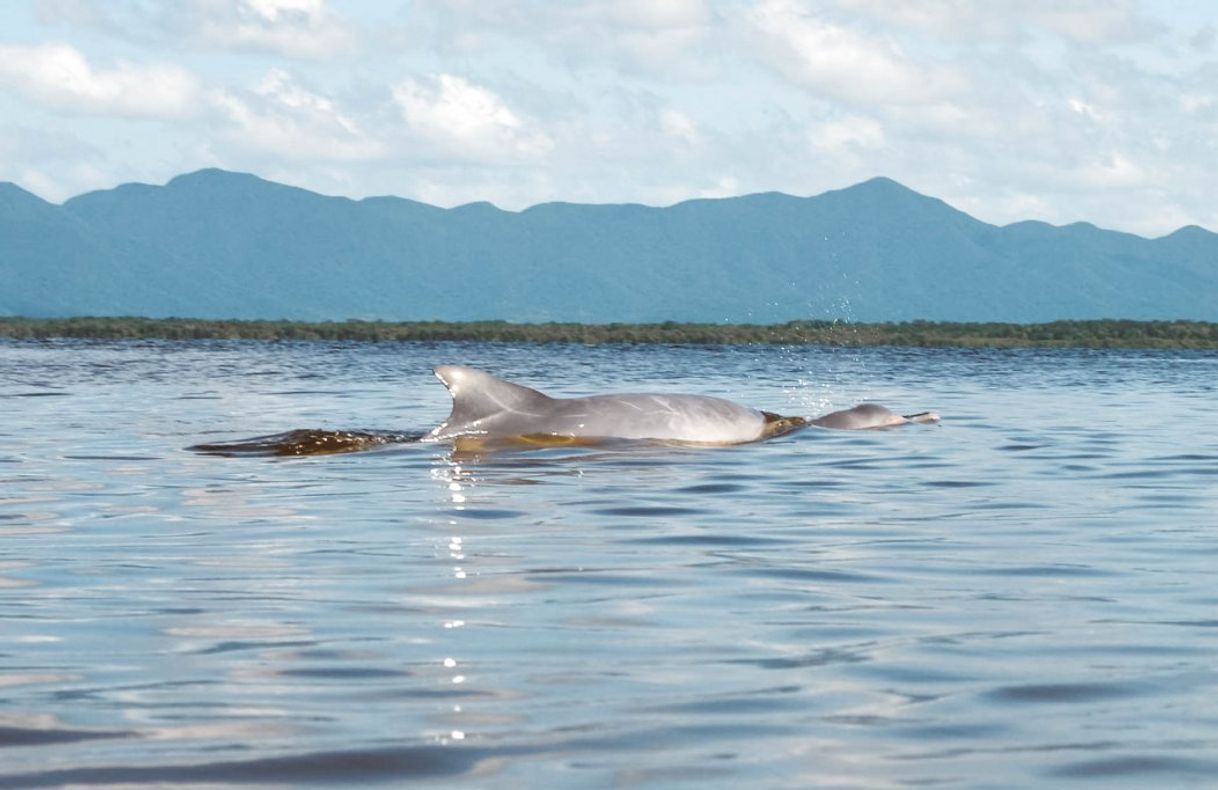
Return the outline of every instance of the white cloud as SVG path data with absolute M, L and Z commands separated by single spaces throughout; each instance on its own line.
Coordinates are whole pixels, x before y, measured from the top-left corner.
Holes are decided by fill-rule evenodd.
M 1136 2 L 1132 0 L 1041 0 L 1027 9 L 1029 23 L 1060 35 L 1075 42 L 1096 43 L 1128 42 L 1147 39 L 1159 34 L 1164 28 L 1140 14 Z
M 176 66 L 161 64 L 141 65 L 117 59 L 109 69 L 94 69 L 80 51 L 68 44 L 48 43 L 44 44 L 0 44 L 0 87 L 7 87 L 42 105 L 75 112 L 144 117 L 179 118 L 194 114 L 198 111 L 199 87 L 192 74 Z
M 240 50 L 275 54 L 293 58 L 322 59 L 353 50 L 358 38 L 356 28 L 346 18 L 327 6 L 325 0 L 160 0 L 152 3 L 141 0 L 36 0 L 39 17 L 49 23 L 98 31 L 121 40 L 156 44 L 176 49 L 184 43 L 192 47 L 210 50 Z
M 590 4 L 594 10 L 599 6 L 602 13 L 627 25 L 657 29 L 667 29 L 699 26 L 707 22 L 712 15 L 704 0 L 608 0 L 607 2 Z
M 595 69 L 607 66 L 616 71 L 651 79 L 656 73 L 705 75 L 716 69 L 716 52 L 707 47 L 716 30 L 717 15 L 705 0 L 571 0 L 559 3 L 529 2 L 486 2 L 482 0 L 416 0 L 411 7 L 411 22 L 405 37 L 411 41 L 425 40 L 441 54 L 482 54 L 524 47 L 561 69 Z
M 332 99 L 301 86 L 288 72 L 273 68 L 251 92 L 215 91 L 210 99 L 224 119 L 224 134 L 231 144 L 239 148 L 257 150 L 281 159 L 313 161 L 357 161 L 381 158 L 388 152 L 385 145 L 363 129 L 353 117 L 339 108 Z
M 410 132 L 428 142 L 438 151 L 458 158 L 494 162 L 542 157 L 553 148 L 553 142 L 547 134 L 512 110 L 501 98 L 488 89 L 474 84 L 459 76 L 441 74 L 433 79 L 424 81 L 407 79 L 394 86 L 392 93 Z
M 665 136 L 684 147 L 696 147 L 702 144 L 702 136 L 696 123 L 688 116 L 674 109 L 666 108 L 660 112 L 659 119 L 660 129 Z
M 895 40 L 885 35 L 857 31 L 810 12 L 791 0 L 762 0 L 747 13 L 747 21 L 759 38 L 763 56 L 790 80 L 821 95 L 852 103 L 914 104 L 943 98 L 966 88 L 967 81 L 946 66 L 935 62 L 917 62 L 905 54 Z
M 351 49 L 355 42 L 354 29 L 344 18 L 326 6 L 324 0 L 193 0 L 191 11 L 197 38 L 206 45 L 221 49 L 245 49 L 278 53 L 292 57 L 325 58 Z
M 1038 34 L 1052 34 L 1076 42 L 1089 44 L 1127 42 L 1151 39 L 1163 32 L 1163 26 L 1143 14 L 1134 0 L 1022 0 L 1016 3 L 980 2 L 973 0 L 923 0 L 895 3 L 888 0 L 834 0 L 821 5 L 850 17 L 865 19 L 871 24 L 885 29 L 914 31 L 946 41 L 967 42 L 980 40 L 1012 42 Z

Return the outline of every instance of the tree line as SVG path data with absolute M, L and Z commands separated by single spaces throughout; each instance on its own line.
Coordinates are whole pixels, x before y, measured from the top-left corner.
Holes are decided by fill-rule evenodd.
M 903 346 L 1162 348 L 1218 348 L 1218 323 L 1187 321 L 1082 320 L 1034 324 L 934 322 L 857 323 L 819 320 L 797 321 L 768 325 L 663 322 L 643 324 L 515 323 L 503 321 L 444 322 L 438 321 L 400 322 L 364 321 L 319 322 L 117 317 L 32 318 L 0 316 L 0 337 L 27 339 L 76 338 L 117 339 L 406 342 L 411 341 L 462 341 L 532 343 L 721 345 L 726 344 L 819 345 L 848 346 L 885 345 Z

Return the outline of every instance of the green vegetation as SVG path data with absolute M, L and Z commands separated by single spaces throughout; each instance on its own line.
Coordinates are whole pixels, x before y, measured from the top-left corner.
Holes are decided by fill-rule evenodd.
M 407 341 L 470 341 L 519 343 L 724 344 L 830 345 L 837 346 L 891 345 L 898 346 L 1160 348 L 1218 348 L 1218 323 L 1187 321 L 1141 321 L 1119 320 L 1065 321 L 1037 324 L 915 322 L 863 324 L 823 321 L 796 321 L 773 325 L 699 324 L 668 322 L 656 324 L 586 324 L 566 323 L 518 324 L 501 321 L 459 322 L 401 322 L 357 321 L 312 323 L 285 321 L 241 321 L 118 317 L 43 319 L 0 317 L 0 337 L 32 339 L 49 338 L 143 339 L 229 339 L 279 341 L 338 340 L 376 342 Z

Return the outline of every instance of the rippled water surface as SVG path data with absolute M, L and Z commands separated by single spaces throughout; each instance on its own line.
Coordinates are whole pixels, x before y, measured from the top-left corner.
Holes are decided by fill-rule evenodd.
M 0 786 L 404 784 L 504 787 L 691 786 L 1218 786 L 1218 356 L 1202 353 L 641 347 L 52 342 L 0 344 Z M 448 396 L 428 369 L 446 361 L 481 366 L 558 395 L 654 390 L 715 394 L 784 414 L 817 414 L 872 399 L 904 412 L 937 409 L 944 423 L 868 434 L 811 429 L 761 444 L 715 449 L 553 449 L 476 459 L 454 457 L 445 446 L 389 445 L 361 453 L 295 458 L 206 456 L 183 448 L 302 428 L 425 431 L 447 416 Z

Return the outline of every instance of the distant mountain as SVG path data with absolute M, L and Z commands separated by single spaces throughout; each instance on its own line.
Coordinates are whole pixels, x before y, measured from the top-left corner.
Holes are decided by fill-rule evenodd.
M 1061 227 L 1030 221 L 997 228 L 883 177 L 806 199 L 777 193 L 679 203 L 673 206 L 544 204 L 514 213 L 481 202 L 447 210 L 393 196 L 358 200 L 324 196 L 247 175 L 212 169 L 177 177 L 164 186 L 133 184 L 82 195 L 56 207 L 10 183 L 0 183 L 0 314 L 33 316 L 126 315 L 222 318 L 569 321 L 598 322 L 680 321 L 769 323 L 797 319 L 996 321 L 1032 322 L 1089 318 L 1218 320 L 1218 235 L 1193 226 L 1154 240 L 1080 224 Z

